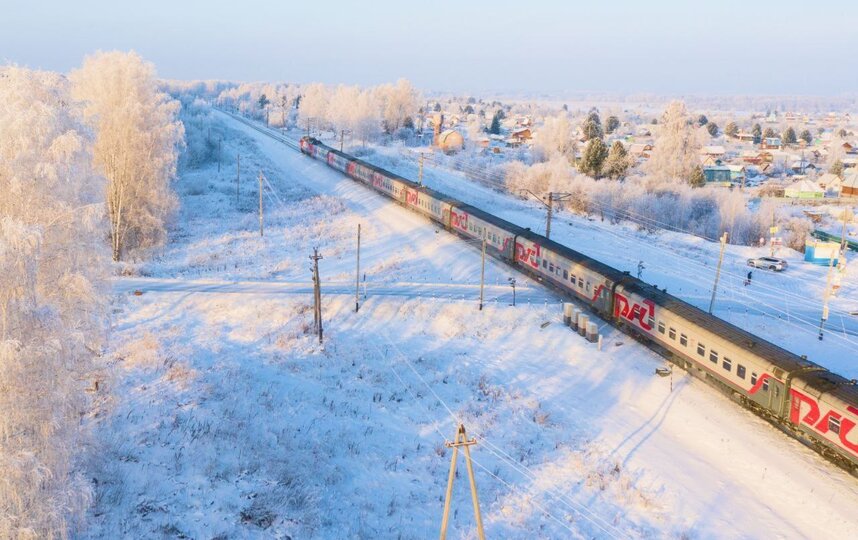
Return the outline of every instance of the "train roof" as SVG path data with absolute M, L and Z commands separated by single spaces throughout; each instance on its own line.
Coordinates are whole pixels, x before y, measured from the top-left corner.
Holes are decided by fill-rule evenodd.
M 858 403 L 858 388 L 854 380 L 849 380 L 838 374 L 825 370 L 802 375 L 801 379 L 805 389 L 812 389 L 819 393 L 834 397 L 844 402 L 853 404 Z
M 629 276 L 623 284 L 623 289 L 637 294 L 652 301 L 657 305 L 681 316 L 690 322 L 748 350 L 754 354 L 791 373 L 797 371 L 809 371 L 815 369 L 824 369 L 816 363 L 801 357 L 730 323 L 708 313 L 654 286 Z

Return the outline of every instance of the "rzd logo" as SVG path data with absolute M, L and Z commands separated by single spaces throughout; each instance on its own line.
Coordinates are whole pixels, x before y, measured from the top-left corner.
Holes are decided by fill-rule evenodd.
M 406 190 L 406 203 L 409 205 L 417 206 L 418 204 L 418 193 L 414 191 L 408 190 Z
M 836 433 L 842 446 L 858 456 L 858 443 L 848 440 L 848 435 L 856 425 L 855 421 L 833 410 L 828 410 L 823 416 L 816 400 L 791 387 L 790 392 L 791 396 L 790 421 L 795 425 L 803 424 L 810 426 L 816 431 L 822 434 L 830 434 L 831 430 L 831 417 L 840 422 Z M 858 410 L 854 407 L 847 407 L 849 412 L 858 416 Z M 808 406 L 806 414 L 802 415 L 803 404 Z
M 623 294 L 615 293 L 615 317 L 621 317 L 629 321 L 637 324 L 642 328 L 648 331 L 652 331 L 652 326 L 647 319 L 654 318 L 654 303 L 650 300 L 643 300 L 643 304 L 631 303 Z
M 457 228 L 463 231 L 468 231 L 468 214 L 460 214 L 455 211 L 451 211 L 451 223 L 452 227 Z
M 516 259 L 520 262 L 529 265 L 534 268 L 539 268 L 539 263 L 538 258 L 540 257 L 541 249 L 538 244 L 533 244 L 533 248 L 527 248 L 522 244 L 516 243 L 515 249 L 516 253 Z

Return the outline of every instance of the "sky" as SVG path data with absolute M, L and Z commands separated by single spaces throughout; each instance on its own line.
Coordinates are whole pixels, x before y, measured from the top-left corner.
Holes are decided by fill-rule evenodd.
M 858 2 L 851 0 L 717 0 L 609 0 L 570 1 L 526 0 L 460 1 L 387 0 L 341 1 L 175 0 L 0 0 L 0 62 L 65 72 L 80 65 L 84 56 L 97 50 L 134 50 L 155 64 L 162 78 L 342 83 L 368 85 L 408 78 L 422 90 L 501 94 L 566 95 L 583 92 L 724 95 L 837 95 L 858 93 Z

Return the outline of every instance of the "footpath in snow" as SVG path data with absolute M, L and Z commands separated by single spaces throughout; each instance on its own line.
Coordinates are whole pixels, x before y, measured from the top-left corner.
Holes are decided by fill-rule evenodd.
M 472 286 L 479 275 L 479 251 L 314 161 L 220 114 L 227 152 L 240 152 L 248 171 L 264 170 L 276 195 L 267 200 L 265 237 L 259 237 L 254 185 L 248 180 L 236 205 L 234 174 L 210 168 L 183 172 L 177 184 L 182 204 L 180 221 L 161 257 L 132 269 L 136 275 L 117 283 L 111 357 L 116 373 L 112 400 L 95 420 L 103 456 L 90 473 L 98 482 L 90 537 L 291 538 L 432 538 L 438 534 L 450 456 L 443 444 L 461 420 L 480 442 L 473 450 L 484 523 L 490 538 L 724 538 L 768 537 L 851 538 L 858 536 L 858 481 L 709 388 L 678 371 L 666 379 L 653 375 L 663 360 L 607 326 L 604 351 L 561 326 L 559 305 L 550 298 L 512 307 L 499 299 L 478 312 L 474 290 L 463 298 L 373 294 L 373 283 Z M 319 246 L 322 278 L 332 283 L 353 283 L 356 223 L 362 223 L 362 263 L 370 290 L 358 313 L 348 293 L 323 295 L 326 340 L 322 347 L 312 333 L 311 296 L 277 292 L 309 280 L 308 255 Z M 475 536 L 466 477 L 456 481 L 451 538 Z M 486 281 L 496 287 L 513 275 L 510 269 L 489 260 Z

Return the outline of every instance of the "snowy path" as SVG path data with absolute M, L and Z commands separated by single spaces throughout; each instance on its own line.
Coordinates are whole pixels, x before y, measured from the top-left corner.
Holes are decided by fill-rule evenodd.
M 858 537 L 858 481 L 703 384 L 677 371 L 671 379 L 653 375 L 662 360 L 624 335 L 609 331 L 602 351 L 559 324 L 559 305 L 538 303 L 511 308 L 499 302 L 478 313 L 474 302 L 371 295 L 357 314 L 350 293 L 323 296 L 327 341 L 322 349 L 313 338 L 308 297 L 272 292 L 307 283 L 307 250 L 318 244 L 324 253 L 323 279 L 347 284 L 354 271 L 353 231 L 358 221 L 364 225 L 367 279 L 389 283 L 447 283 L 468 288 L 479 273 L 480 251 L 434 229 L 428 222 L 257 132 L 227 121 L 244 136 L 227 139 L 269 174 L 284 203 L 272 212 L 265 239 L 255 233 L 252 206 L 231 207 L 232 179 L 209 170 L 185 173 L 180 180 L 183 220 L 164 256 L 139 268 L 149 278 L 122 278 L 117 285 L 127 291 L 150 284 L 152 294 L 118 293 L 110 356 L 116 364 L 114 403 L 97 419 L 106 450 L 92 477 L 99 479 L 91 537 L 291 538 L 435 538 L 437 534 L 450 455 L 442 446 L 461 419 L 480 442 L 473 450 L 484 520 L 489 538 L 804 538 L 849 539 Z M 456 485 L 450 538 L 474 538 L 466 481 L 461 476 Z M 510 269 L 490 260 L 486 282 L 504 282 Z M 234 282 L 241 293 L 224 293 Z

